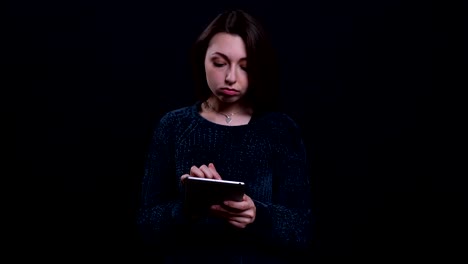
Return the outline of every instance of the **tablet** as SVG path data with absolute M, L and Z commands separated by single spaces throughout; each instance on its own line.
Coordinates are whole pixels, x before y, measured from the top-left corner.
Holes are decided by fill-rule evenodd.
M 189 210 L 203 210 L 209 208 L 209 206 L 216 204 L 222 204 L 225 200 L 242 201 L 245 186 L 244 182 L 236 181 L 220 180 L 188 176 L 184 181 L 185 191 L 185 203 Z

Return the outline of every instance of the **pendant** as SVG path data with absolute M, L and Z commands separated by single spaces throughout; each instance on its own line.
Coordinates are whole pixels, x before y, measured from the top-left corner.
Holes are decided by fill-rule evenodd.
M 231 116 L 226 116 L 226 119 L 225 120 L 228 125 L 230 123 L 232 119 Z

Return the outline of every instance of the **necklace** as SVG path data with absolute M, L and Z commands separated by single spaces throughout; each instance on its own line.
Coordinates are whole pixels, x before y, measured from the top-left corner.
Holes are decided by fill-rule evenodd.
M 240 111 L 235 112 L 227 114 L 220 112 L 216 110 L 210 105 L 208 101 L 205 101 L 205 103 L 206 107 L 219 114 L 223 115 L 225 118 L 225 122 L 229 125 L 232 120 L 232 116 L 240 112 Z

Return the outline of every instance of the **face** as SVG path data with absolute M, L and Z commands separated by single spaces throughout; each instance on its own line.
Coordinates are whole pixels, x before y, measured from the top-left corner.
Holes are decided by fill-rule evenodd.
M 224 33 L 219 33 L 214 35 L 209 44 L 205 57 L 205 68 L 207 84 L 212 92 L 221 102 L 232 103 L 236 102 L 246 94 L 248 88 L 247 65 L 247 56 L 244 42 L 240 36 Z

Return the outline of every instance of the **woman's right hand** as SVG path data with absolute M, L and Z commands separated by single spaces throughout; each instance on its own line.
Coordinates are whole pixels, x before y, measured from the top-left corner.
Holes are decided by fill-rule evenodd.
M 213 163 L 209 163 L 208 166 L 204 165 L 204 164 L 199 167 L 195 166 L 191 166 L 189 174 L 185 174 L 180 177 L 181 181 L 183 182 L 186 177 L 190 176 L 204 178 L 214 179 L 221 180 L 222 178 L 217 171 Z

